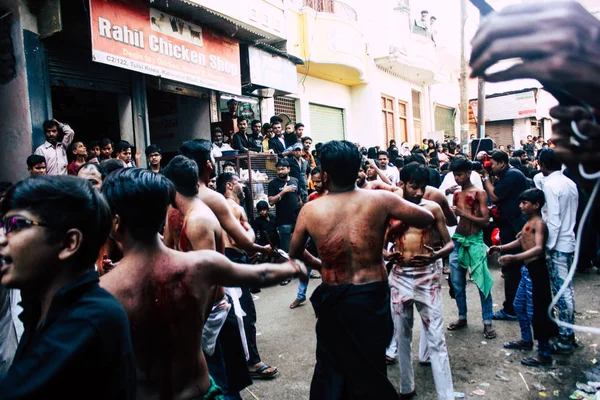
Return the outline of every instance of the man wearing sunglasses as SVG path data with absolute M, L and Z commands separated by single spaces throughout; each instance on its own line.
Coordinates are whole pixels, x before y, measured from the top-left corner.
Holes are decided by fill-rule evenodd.
M 25 329 L 11 366 L 5 375 L 0 376 L 0 395 L 3 399 L 44 398 L 128 399 L 135 398 L 135 365 L 127 316 L 118 301 L 98 285 L 98 274 L 94 270 L 94 261 L 112 226 L 109 208 L 99 193 L 83 180 L 69 176 L 47 176 L 27 179 L 18 183 L 9 190 L 0 206 L 0 212 L 3 216 L 0 227 L 0 280 L 4 287 L 21 289 L 24 310 L 20 317 L 24 321 Z M 103 383 L 98 386 L 98 376 L 103 376 Z

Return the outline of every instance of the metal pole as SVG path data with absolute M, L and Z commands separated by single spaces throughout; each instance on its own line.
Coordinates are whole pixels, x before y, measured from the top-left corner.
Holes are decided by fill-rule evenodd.
M 478 78 L 478 114 L 477 118 L 478 136 L 480 138 L 485 138 L 485 110 L 484 112 L 485 106 L 485 82 L 482 78 Z
M 466 46 L 465 30 L 467 18 L 467 0 L 461 0 L 460 7 L 461 5 L 461 60 L 460 83 L 460 99 L 461 103 L 460 124 L 460 130 L 461 150 L 468 142 L 468 136 L 469 126 L 468 117 L 469 113 L 468 104 L 468 86 L 466 53 L 465 44 Z

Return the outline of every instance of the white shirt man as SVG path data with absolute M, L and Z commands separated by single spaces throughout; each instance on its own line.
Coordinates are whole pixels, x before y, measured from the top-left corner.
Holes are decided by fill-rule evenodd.
M 399 170 L 394 166 L 390 163 L 389 156 L 387 152 L 381 151 L 378 156 L 378 160 L 380 164 L 380 169 L 384 174 L 390 181 L 393 186 L 397 186 L 399 179 Z
M 44 156 L 46 160 L 46 171 L 47 175 L 67 175 L 68 162 L 67 155 L 67 150 L 73 139 L 74 135 L 74 131 L 69 125 L 61 123 L 55 120 L 44 121 L 44 133 L 46 137 L 46 141 L 36 149 L 34 154 Z M 63 135 L 62 141 L 58 142 L 58 136 L 61 131 Z
M 572 180 L 568 178 L 559 170 L 551 173 L 543 180 L 543 189 L 546 201 L 545 205 L 542 209 L 542 216 L 548 227 L 548 237 L 546 245 L 548 251 L 556 250 L 565 253 L 573 253 L 575 249 L 575 234 L 574 232 L 578 202 L 578 193 L 576 185 Z

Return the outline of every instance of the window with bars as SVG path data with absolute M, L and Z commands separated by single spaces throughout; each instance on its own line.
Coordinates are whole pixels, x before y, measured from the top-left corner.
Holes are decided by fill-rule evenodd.
M 295 123 L 298 122 L 296 118 L 296 100 L 292 98 L 282 97 L 274 97 L 274 106 L 275 114 L 281 117 L 283 116 L 287 116 L 291 122 Z
M 308 7 L 312 8 L 316 11 L 321 12 L 334 13 L 335 9 L 335 1 L 333 0 L 304 0 L 304 5 Z
M 412 108 L 413 114 L 414 134 L 415 140 L 420 144 L 422 140 L 421 112 L 421 93 L 413 90 L 412 93 Z
M 389 96 L 383 94 L 381 95 L 382 107 L 382 114 L 383 130 L 385 138 L 385 145 L 388 146 L 391 139 L 395 139 L 395 122 L 394 103 L 395 99 Z
M 400 100 L 398 103 L 399 126 L 399 137 L 400 143 L 408 141 L 407 124 L 407 103 Z

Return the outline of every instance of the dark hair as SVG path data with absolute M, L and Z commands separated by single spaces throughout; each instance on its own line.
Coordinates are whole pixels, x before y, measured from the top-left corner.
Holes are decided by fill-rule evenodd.
M 105 148 L 106 146 L 110 144 L 112 148 L 113 144 L 113 143 L 111 139 L 107 138 L 104 138 L 100 141 L 99 145 L 101 149 Z
M 152 144 L 145 149 L 145 153 L 148 158 L 152 153 L 161 153 L 161 149 L 156 145 Z
M 129 148 L 129 149 L 132 147 L 130 143 L 127 141 L 122 140 L 120 141 L 119 141 L 115 148 L 115 152 L 118 153 L 119 153 Z
M 395 139 L 391 139 L 390 141 L 389 139 L 389 147 L 390 145 L 391 147 L 393 142 L 395 146 L 396 142 Z
M 43 122 L 43 128 L 44 132 L 48 129 L 52 127 L 56 127 L 58 130 L 59 126 L 58 123 L 53 120 L 47 120 Z
M 279 123 L 279 124 L 283 123 L 283 119 L 280 117 L 276 115 L 275 115 L 270 118 L 270 123 L 272 124 Z
M 41 222 L 48 224 L 51 234 L 48 240 L 54 242 L 61 240 L 68 229 L 78 229 L 82 234 L 81 249 L 76 253 L 77 260 L 83 269 L 91 267 L 96 259 L 100 248 L 108 236 L 112 227 L 112 220 L 109 208 L 103 197 L 86 181 L 75 176 L 41 176 L 22 180 L 9 189 L 4 200 L 0 205 L 0 214 L 4 215 L 11 210 L 26 210 L 40 218 Z
M 28 168 L 32 168 L 36 165 L 42 163 L 46 163 L 46 161 L 45 157 L 40 155 L 33 154 L 29 156 L 28 156 L 27 160 L 26 160 Z
M 472 170 L 472 163 L 469 159 L 465 158 L 454 158 L 450 164 L 449 169 L 453 172 L 468 172 Z
M 321 172 L 321 168 L 318 166 L 316 167 L 310 171 L 310 175 L 312 176 L 318 174 L 322 173 Z
M 222 168 L 225 169 L 227 167 L 233 167 L 235 171 L 236 170 L 236 166 L 233 162 L 229 161 L 227 161 L 223 163 Z
M 395 167 L 400 168 L 404 167 L 405 164 L 404 159 L 403 157 L 397 157 L 394 161 L 393 163 Z
M 296 123 L 294 127 L 295 129 L 296 130 L 301 127 L 305 127 L 305 125 L 301 123 Z
M 107 176 L 111 174 L 113 172 L 125 168 L 124 163 L 122 160 L 118 159 L 108 159 L 100 162 L 100 166 L 105 170 Z
M 286 128 L 288 126 L 294 126 L 294 123 L 290 121 L 285 124 Z
M 8 181 L 0 181 L 0 194 L 6 192 L 11 186 L 12 188 L 12 183 Z
M 387 151 L 382 151 L 384 150 L 377 152 L 377 158 L 379 158 L 381 156 L 385 156 L 389 159 L 390 157 Z
M 416 162 L 422 165 L 426 165 L 427 163 L 427 162 L 424 156 L 420 153 L 414 152 L 416 153 L 411 156 L 412 157 L 411 160 L 412 162 Z
M 427 145 L 432 144 L 433 144 L 434 148 L 436 145 L 436 144 L 434 140 L 432 139 L 428 139 L 427 143 L 429 144 Z
M 260 124 L 262 127 L 262 124 L 260 120 L 255 119 L 254 121 L 253 119 L 250 125 L 250 126 L 254 126 L 256 124 Z
M 205 139 L 195 139 L 193 140 L 184 142 L 179 149 L 179 153 L 184 156 L 192 159 L 196 162 L 198 169 L 198 175 L 201 176 L 204 174 L 204 170 L 206 165 L 206 162 L 211 160 L 211 154 L 212 146 L 211 142 Z
M 219 127 L 216 127 L 214 130 L 213 135 L 218 132 L 222 134 L 223 134 L 223 130 Z
M 550 148 L 545 148 L 540 150 L 538 154 L 538 161 L 540 165 L 544 165 L 548 169 L 552 171 L 559 171 L 562 167 L 562 163 L 556 158 L 555 154 L 554 149 Z
M 284 159 L 278 159 L 277 164 L 276 162 L 276 167 L 282 167 L 280 166 L 286 167 L 290 167 L 288 160 Z
M 81 141 L 73 141 L 68 148 L 68 155 L 71 156 L 74 150 L 75 151 L 79 142 L 83 144 L 83 142 Z
M 407 184 L 412 181 L 418 184 L 423 184 L 427 185 L 429 182 L 429 171 L 426 166 L 423 165 L 416 162 L 410 162 L 401 169 L 400 174 L 400 179 L 403 183 Z
M 519 169 L 522 167 L 521 159 L 513 156 L 509 158 L 509 164 L 513 167 Z
M 102 180 L 104 180 L 105 179 L 107 174 L 106 171 L 100 164 L 92 162 L 87 162 L 83 164 L 77 169 L 77 174 L 82 170 L 89 167 L 96 169 L 101 175 Z
M 264 123 L 262 126 L 262 130 L 266 132 L 268 129 L 272 129 L 272 125 L 269 123 Z
M 224 195 L 226 190 L 226 184 L 232 182 L 234 178 L 238 176 L 237 174 L 225 172 L 220 174 L 219 174 L 216 181 L 217 192 L 218 192 Z
M 497 150 L 493 150 L 490 156 L 492 160 L 496 161 L 498 163 L 503 162 L 508 165 L 509 163 L 509 157 L 507 153 L 503 151 Z
M 89 142 L 88 147 L 91 149 L 92 148 L 100 145 L 100 141 L 96 140 L 93 140 Z
M 312 138 L 308 136 L 303 136 L 301 140 L 302 144 L 303 143 L 308 140 L 310 140 L 312 143 Z
M 173 203 L 175 196 L 175 191 L 170 181 L 164 176 L 142 168 L 123 168 L 109 175 L 103 184 L 102 191 L 109 204 L 113 215 L 119 215 L 120 225 L 125 226 L 133 238 L 137 240 L 146 240 L 156 235 L 164 224 L 168 206 Z
M 526 154 L 526 153 L 523 149 L 520 149 L 513 151 L 513 156 L 521 158 L 522 156 Z
M 196 162 L 182 155 L 178 155 L 170 161 L 163 171 L 163 175 L 172 182 L 177 192 L 186 197 L 192 197 L 198 194 L 198 181 L 199 183 L 198 168 Z
M 270 209 L 269 208 L 269 204 L 266 201 L 262 200 L 258 202 L 256 206 L 257 211 L 266 210 Z
M 540 210 L 544 206 L 545 202 L 545 198 L 544 193 L 542 190 L 535 188 L 531 189 L 523 191 L 519 197 L 519 201 L 527 201 L 533 204 L 539 204 Z
M 243 121 L 247 121 L 246 122 L 248 121 L 246 117 L 240 116 L 238 117 L 237 118 L 237 122 L 238 124 Z
M 361 164 L 362 159 L 357 147 L 352 143 L 346 140 L 342 141 L 333 140 L 325 143 L 321 149 L 321 167 L 335 185 L 341 188 L 350 187 L 356 185 L 356 180 Z

